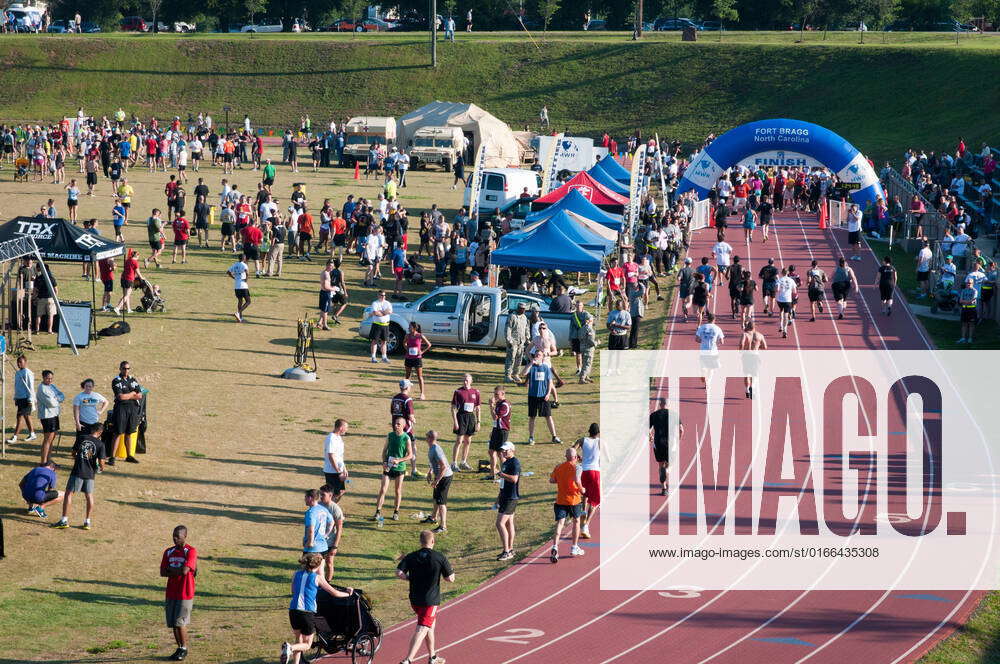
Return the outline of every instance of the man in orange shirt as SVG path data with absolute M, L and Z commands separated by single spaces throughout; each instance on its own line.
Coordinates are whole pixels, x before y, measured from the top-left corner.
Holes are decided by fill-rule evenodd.
M 310 252 L 311 240 L 313 233 L 313 218 L 303 206 L 302 212 L 298 219 L 298 228 L 299 254 L 301 258 L 311 262 Z
M 331 255 L 335 255 L 339 258 L 342 258 L 347 244 L 347 222 L 339 213 L 332 221 L 331 229 L 333 240 L 331 251 Z
M 559 559 L 559 551 L 558 547 L 563 527 L 567 517 L 573 520 L 573 543 L 570 552 L 572 556 L 583 556 L 585 551 L 578 545 L 581 531 L 581 517 L 583 513 L 582 497 L 585 492 L 581 482 L 581 470 L 577 462 L 577 453 L 575 448 L 568 448 L 565 453 L 566 461 L 556 466 L 549 478 L 549 484 L 557 484 L 557 494 L 554 506 L 554 510 L 556 522 L 555 532 L 550 557 L 551 563 L 557 563 Z
M 227 136 L 223 146 L 224 173 L 233 173 L 233 164 L 235 156 L 235 151 L 236 147 L 234 142 Z

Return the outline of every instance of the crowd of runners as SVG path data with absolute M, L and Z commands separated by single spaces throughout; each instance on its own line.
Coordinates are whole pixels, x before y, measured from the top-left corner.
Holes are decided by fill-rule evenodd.
M 0 127 L 4 163 L 28 165 L 28 176 L 62 185 L 69 156 L 77 157 L 86 192 L 71 178 L 66 187 L 69 218 L 75 220 L 80 197 L 113 192 L 112 223 L 118 241 L 135 243 L 130 226 L 139 226 L 149 250 L 128 249 L 121 271 L 121 298 L 112 306 L 117 266 L 113 258 L 99 263 L 105 309 L 131 311 L 131 292 L 144 271 L 164 264 L 168 233 L 172 233 L 171 263 L 187 263 L 189 242 L 236 256 L 225 274 L 231 279 L 236 303 L 233 318 L 245 322 L 254 278 L 282 278 L 285 258 L 317 263 L 319 329 L 338 325 L 355 289 L 375 288 L 370 362 L 389 363 L 387 331 L 393 305 L 381 280 L 390 279 L 398 297 L 405 282 L 422 283 L 422 256 L 434 262 L 435 283 L 482 285 L 500 237 L 511 230 L 511 218 L 498 210 L 491 218 L 473 219 L 464 208 L 450 219 L 434 204 L 412 223 L 399 191 L 406 183 L 406 155 L 374 149 L 366 175 L 383 178 L 378 196 L 312 200 L 301 182 L 283 183 L 247 117 L 241 129 L 219 132 L 210 116 L 145 123 L 119 109 L 112 118 L 90 119 L 80 110 L 75 119 L 46 128 Z M 513 269 L 499 275 L 504 285 L 550 296 L 552 312 L 573 313 L 569 349 L 559 349 L 540 308 L 517 307 L 507 318 L 504 384 L 492 386 L 487 400 L 467 373 L 449 401 L 451 432 L 418 429 L 413 400 L 426 398 L 427 355 L 432 346 L 417 323 L 411 324 L 404 339 L 397 393 L 387 401 L 379 486 L 369 518 L 380 529 L 400 520 L 406 478 L 424 479 L 428 487 L 417 490 L 429 513 L 421 516 L 420 549 L 399 561 L 398 576 L 410 584 L 410 600 L 418 623 L 403 664 L 409 664 L 425 645 L 432 661 L 444 662 L 435 650 L 434 629 L 440 581 L 456 578 L 450 562 L 434 549 L 436 538 L 448 536 L 448 499 L 461 485 L 454 478 L 474 473 L 498 485 L 491 515 L 498 536 L 498 562 L 516 558 L 516 514 L 526 471 L 517 455 L 517 439 L 534 445 L 536 418 L 543 418 L 562 459 L 547 476 L 554 488 L 551 563 L 560 562 L 562 534 L 568 526 L 571 558 L 585 555 L 579 540 L 591 538 L 589 523 L 601 501 L 601 439 L 597 422 L 577 430 L 574 445 L 564 446 L 555 429 L 559 389 L 564 383 L 551 361 L 565 350 L 574 354 L 577 381 L 590 383 L 598 324 L 560 271 Z M 640 347 L 640 325 L 653 294 L 658 301 L 676 284 L 681 323 L 692 322 L 703 353 L 711 356 L 725 340 L 716 318 L 728 314 L 743 330 L 738 347 L 745 352 L 746 397 L 753 398 L 753 366 L 771 343 L 807 317 L 811 323 L 832 304 L 840 320 L 860 285 L 852 263 L 859 258 L 863 232 L 879 234 L 891 220 L 892 204 L 879 199 L 867 211 L 851 205 L 845 222 L 853 255 L 820 257 L 806 265 L 784 264 L 780 258 L 749 259 L 771 249 L 771 227 L 778 212 L 815 213 L 827 198 L 844 196 L 834 175 L 822 168 L 731 168 L 711 191 L 712 225 L 716 240 L 709 255 L 691 255 L 694 194 L 674 194 L 687 163 L 678 144 L 662 145 L 642 173 L 641 225 L 633 238 L 624 238 L 596 281 L 610 350 Z M 347 516 L 340 501 L 350 489 L 349 424 L 341 417 L 324 440 L 323 485 L 306 491 L 301 569 L 294 574 L 289 619 L 295 637 L 281 648 L 282 661 L 298 661 L 314 644 L 317 588 L 339 597 L 353 593 L 332 585 Z M 45 506 L 64 500 L 63 529 L 72 493 L 83 490 L 89 499 L 85 528 L 91 527 L 93 481 L 111 452 L 99 442 L 100 426 L 88 415 L 79 423 L 74 468 L 66 493 L 56 491 L 47 418 L 41 464 L 21 484 L 32 514 L 45 517 Z M 179 525 L 160 572 L 168 578 L 167 619 L 178 641 L 174 660 L 186 657 L 197 554 Z M 955 269 L 950 258 L 938 268 L 940 275 L 969 273 L 959 294 L 964 341 L 972 339 L 975 322 L 989 305 L 996 280 L 996 265 L 974 259 Z M 315 169 L 339 160 L 336 122 L 316 135 L 305 116 L 298 133 L 283 138 L 283 161 L 294 174 L 300 141 L 306 144 Z M 136 168 L 163 175 L 164 204 L 139 214 L 128 174 Z M 665 492 L 671 415 L 662 401 L 650 416 L 650 441 Z M 890 256 L 884 256 L 876 277 L 885 316 L 892 316 L 898 274 Z M 507 394 L 508 384 L 527 388 L 527 435 L 512 432 L 513 405 Z M 926 244 L 915 260 L 918 282 L 926 282 L 931 262 Z M 356 261 L 364 268 L 359 284 L 349 283 L 345 261 Z M 127 436 L 115 446 L 126 461 L 134 460 L 134 445 Z M 50 407 L 51 372 L 34 393 Z M 480 444 L 489 460 L 475 469 L 469 460 Z M 960 216 L 952 246 L 966 242 Z M 212 238 L 214 208 L 219 211 L 220 235 Z M 660 206 L 652 192 L 661 177 L 664 185 Z M 58 216 L 51 200 L 38 214 Z M 222 168 L 216 184 L 206 167 Z M 93 394 L 93 382 L 84 381 L 82 395 Z M 31 439 L 30 407 L 25 420 Z M 619 371 L 613 359 L 606 372 Z

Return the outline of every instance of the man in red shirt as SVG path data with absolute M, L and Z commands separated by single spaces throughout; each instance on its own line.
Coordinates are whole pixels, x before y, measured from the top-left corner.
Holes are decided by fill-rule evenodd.
M 184 209 L 178 209 L 172 225 L 174 236 L 172 263 L 176 263 L 178 249 L 180 249 L 182 265 L 187 262 L 186 255 L 186 250 L 188 241 L 190 234 L 190 225 L 188 221 L 184 216 Z
M 311 242 L 314 230 L 312 215 L 303 207 L 302 212 L 298 219 L 298 229 L 299 251 L 300 257 L 311 262 L 310 252 Z
M 113 257 L 101 259 L 98 263 L 100 278 L 103 284 L 104 288 L 101 311 L 108 311 L 111 307 L 111 300 L 115 285 L 114 282 L 115 262 Z
M 256 223 L 252 222 L 242 230 L 244 259 L 248 262 L 253 261 L 255 266 L 255 276 L 260 277 L 261 273 L 260 248 L 263 238 L 263 233 Z
M 455 390 L 451 403 L 454 431 L 457 437 L 453 455 L 452 471 L 471 470 L 468 461 L 468 457 L 471 440 L 471 436 L 480 429 L 480 420 L 481 400 L 479 391 L 472 387 L 473 378 L 471 374 L 466 373 L 463 378 L 463 386 Z
M 625 258 L 625 262 L 622 268 L 626 282 L 626 294 L 632 293 L 631 292 L 638 287 L 638 280 L 639 266 L 634 260 L 631 254 L 626 254 Z
M 622 267 L 619 266 L 617 257 L 613 256 L 610 260 L 610 266 L 607 271 L 606 279 L 608 292 L 607 299 L 607 303 L 609 311 L 614 305 L 615 301 L 623 298 L 625 279 L 625 273 Z
M 189 622 L 195 591 L 195 578 L 197 571 L 197 550 L 186 543 L 187 531 L 186 526 L 180 525 L 173 530 L 173 545 L 164 551 L 160 568 L 160 576 L 168 579 L 166 587 L 165 612 L 167 626 L 172 629 L 178 648 L 168 659 L 174 661 L 184 660 L 187 655 L 188 643 L 187 626 Z
M 347 221 L 338 213 L 332 222 L 333 246 L 331 250 L 331 255 L 336 255 L 342 259 L 347 243 Z

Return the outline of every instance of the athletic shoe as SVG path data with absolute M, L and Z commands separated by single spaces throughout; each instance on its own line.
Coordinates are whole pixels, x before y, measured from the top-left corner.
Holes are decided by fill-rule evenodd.
M 374 357 L 372 357 L 370 361 L 372 362 L 370 363 L 377 363 L 377 359 Z
M 839 315 L 838 313 L 838 320 L 842 320 L 844 316 L 843 315 L 841 312 Z
M 782 338 L 787 338 L 787 331 L 782 331 Z
M 133 456 L 127 456 L 125 460 L 126 462 L 136 464 L 140 463 L 138 459 L 137 459 Z
M 461 469 L 467 471 L 471 471 L 472 469 L 470 465 L 466 462 L 464 461 L 459 464 Z
M 443 527 L 440 526 L 432 530 L 433 533 L 438 534 L 442 534 L 447 532 L 447 529 Z
M 399 513 L 398 511 L 394 511 L 391 516 L 392 521 L 399 521 Z
M 589 530 L 589 526 L 584 526 L 581 530 L 581 538 L 586 539 L 591 539 L 591 535 Z
M 420 523 L 431 524 L 437 523 L 435 519 L 433 517 L 429 516 L 420 521 Z
M 961 338 L 955 342 L 958 344 L 965 343 L 966 343 L 966 339 L 965 338 Z
M 583 549 L 577 545 L 574 545 L 571 549 L 571 556 L 582 556 L 586 554 Z
M 372 521 L 378 521 L 381 515 L 381 511 L 376 511 L 374 515 L 369 519 Z
M 446 660 L 442 657 L 438 655 L 434 655 L 428 660 L 432 664 L 445 664 Z
M 553 546 L 551 550 L 549 558 L 551 563 L 557 563 L 559 559 L 559 555 L 557 547 Z
M 390 363 L 390 360 L 387 358 L 389 357 L 382 357 L 381 362 L 384 363 Z
M 512 553 L 508 551 L 504 551 L 496 557 L 497 562 L 498 561 L 502 561 L 510 559 L 512 557 Z
M 453 472 L 460 472 L 461 470 L 458 463 L 454 462 L 453 464 L 452 462 L 452 468 Z
M 25 441 L 31 441 L 36 440 L 37 436 L 33 431 L 29 436 L 25 438 Z
M 811 317 L 810 320 L 810 322 L 815 322 L 815 317 Z
M 12 436 L 8 439 L 5 441 L 9 444 L 13 444 L 16 443 L 18 439 L 17 438 L 15 434 L 14 436 Z
M 283 664 L 287 664 L 291 656 L 291 647 L 288 642 L 283 643 L 281 648 L 280 663 Z
M 36 506 L 34 509 L 34 513 L 39 517 L 43 519 L 47 519 L 47 514 L 45 510 L 40 506 Z
M 536 444 L 533 437 L 529 437 L 527 444 L 528 446 Z
M 552 443 L 555 444 L 560 444 L 562 443 L 561 439 L 557 436 L 553 436 Z
M 666 496 L 667 494 L 667 489 L 665 488 L 661 488 L 660 496 Z
M 64 519 L 61 519 L 51 527 L 59 529 L 64 529 L 68 528 L 68 520 Z
M 92 525 L 90 519 L 85 519 L 85 520 L 82 527 L 83 530 L 91 530 Z

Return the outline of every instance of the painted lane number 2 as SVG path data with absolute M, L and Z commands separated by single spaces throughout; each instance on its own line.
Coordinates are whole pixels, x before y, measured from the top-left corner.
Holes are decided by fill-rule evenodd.
M 487 640 L 520 645 L 529 645 L 529 639 L 535 639 L 544 636 L 544 631 L 536 629 L 524 628 L 514 628 L 505 630 L 506 636 L 489 637 Z

